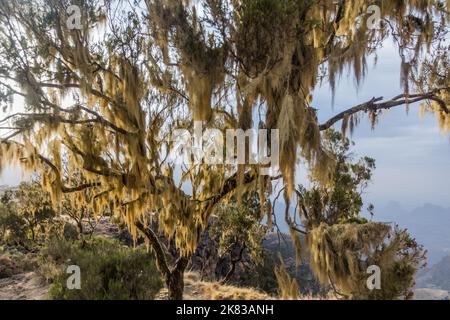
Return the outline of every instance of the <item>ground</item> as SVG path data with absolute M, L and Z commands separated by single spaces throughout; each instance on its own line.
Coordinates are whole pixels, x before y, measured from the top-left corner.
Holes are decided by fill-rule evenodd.
M 188 272 L 185 276 L 185 284 L 184 299 L 187 300 L 271 300 L 275 298 L 251 288 L 244 288 L 233 286 L 222 285 L 216 282 L 206 282 L 200 280 L 200 276 L 196 273 Z M 163 288 L 156 299 L 161 300 L 167 300 L 167 289 Z
M 31 271 L 29 272 L 14 275 L 8 278 L 0 279 L 0 300 L 45 300 L 48 292 L 49 286 L 36 272 Z
M 417 289 L 414 291 L 415 295 L 415 300 L 450 300 L 450 294 L 448 291 L 436 289 L 424 288 L 420 288 L 422 289 Z

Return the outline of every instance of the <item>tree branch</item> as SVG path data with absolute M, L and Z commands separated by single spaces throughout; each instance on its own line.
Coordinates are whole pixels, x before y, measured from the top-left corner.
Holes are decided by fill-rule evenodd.
M 171 274 L 171 271 L 168 264 L 166 255 L 162 245 L 158 237 L 153 230 L 149 227 L 144 226 L 142 222 L 136 220 L 135 224 L 138 230 L 142 232 L 150 242 L 155 252 L 157 260 L 158 265 L 161 271 L 166 277 Z
M 421 94 L 416 94 L 410 95 L 402 94 L 395 97 L 390 100 L 384 102 L 378 103 L 376 102 L 382 101 L 384 97 L 373 98 L 368 101 L 348 109 L 342 112 L 331 118 L 324 123 L 318 126 L 321 132 L 330 128 L 336 123 L 350 116 L 359 112 L 368 112 L 370 111 L 375 112 L 381 110 L 387 110 L 397 106 L 405 105 L 427 100 L 431 100 L 437 102 L 440 106 L 443 112 L 449 114 L 450 112 L 445 102 L 435 94 L 438 92 L 444 90 L 449 90 L 449 88 L 442 88 L 427 93 Z
M 65 193 L 72 193 L 82 191 L 89 188 L 97 187 L 101 186 L 101 183 L 99 182 L 95 182 L 93 183 L 88 183 L 72 187 L 68 187 L 64 186 L 62 188 L 62 192 Z
M 93 182 L 71 187 L 63 186 L 61 187 L 61 191 L 64 193 L 70 193 L 82 191 L 89 188 L 96 187 L 100 186 L 102 184 L 98 182 Z M 46 165 L 57 174 L 60 175 L 60 173 L 56 165 L 50 160 L 44 156 L 36 152 L 36 155 L 42 163 Z M 16 141 L 10 140 L 4 139 L 6 140 L 0 140 L 1 145 L 2 144 L 14 144 L 22 148 L 26 147 L 22 144 Z M 22 158 L 21 160 L 26 160 L 26 158 Z

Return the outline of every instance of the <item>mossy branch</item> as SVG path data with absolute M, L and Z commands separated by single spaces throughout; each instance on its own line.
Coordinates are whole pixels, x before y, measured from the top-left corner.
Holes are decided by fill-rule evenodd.
M 361 112 L 376 112 L 382 110 L 388 110 L 395 107 L 403 105 L 407 105 L 422 101 L 429 101 L 429 100 L 437 102 L 444 113 L 449 114 L 450 112 L 445 102 L 435 94 L 442 90 L 450 91 L 450 88 L 443 88 L 422 94 L 401 94 L 385 102 L 377 103 L 383 100 L 383 97 L 373 98 L 368 101 L 348 109 L 331 118 L 319 126 L 320 132 L 329 129 L 338 122 L 345 119 L 354 114 Z

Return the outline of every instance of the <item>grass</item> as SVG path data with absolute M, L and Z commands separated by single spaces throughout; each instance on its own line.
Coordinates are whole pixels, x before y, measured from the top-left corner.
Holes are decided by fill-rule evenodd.
M 191 272 L 186 272 L 184 279 L 185 284 L 184 295 L 184 299 L 187 300 L 276 300 L 281 299 L 276 296 L 272 296 L 250 287 L 241 287 L 229 285 L 223 285 L 217 282 L 210 282 L 202 281 L 198 273 Z M 299 300 L 335 300 L 336 298 L 331 295 L 325 297 L 308 295 L 301 295 Z M 157 296 L 156 299 L 163 300 L 167 300 L 167 289 L 163 288 Z

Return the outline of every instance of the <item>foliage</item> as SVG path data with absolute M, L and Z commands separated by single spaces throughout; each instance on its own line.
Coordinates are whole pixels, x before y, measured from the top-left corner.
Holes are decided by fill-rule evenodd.
M 72 193 L 77 203 L 97 213 L 109 210 L 121 216 L 136 238 L 138 231 L 145 234 L 157 253 L 161 270 L 169 277 L 172 271 L 183 271 L 215 209 L 236 194 L 241 195 L 250 190 L 259 192 L 261 197 L 272 191 L 272 181 L 278 177 L 260 176 L 261 165 L 247 165 L 192 163 L 177 168 L 166 152 L 176 147 L 170 139 L 173 128 L 193 129 L 193 120 L 202 120 L 207 128 L 226 129 L 280 129 L 280 168 L 288 201 L 294 195 L 297 160 L 305 159 L 315 180 L 326 186 L 335 167 L 335 160 L 324 145 L 320 132 L 331 125 L 319 125 L 315 108 L 311 107 L 312 91 L 324 78 L 334 91 L 336 81 L 346 68 L 351 69 L 358 84 L 365 74 L 367 57 L 375 52 L 391 37 L 395 38 L 402 59 L 400 76 L 405 92 L 384 105 L 364 104 L 354 113 L 341 113 L 344 131 L 358 122 L 358 111 L 365 111 L 374 126 L 382 110 L 423 100 L 431 103 L 427 110 L 438 114 L 443 129 L 448 128 L 449 78 L 445 70 L 447 55 L 442 59 L 429 55 L 433 45 L 444 44 L 450 17 L 447 3 L 438 0 L 376 1 L 387 27 L 372 29 L 365 23 L 356 24 L 359 18 L 367 19 L 368 3 L 364 0 L 341 1 L 257 0 L 224 0 L 212 1 L 158 0 L 136 1 L 133 7 L 125 1 L 78 1 L 83 13 L 80 29 L 71 29 L 67 23 L 68 0 L 0 1 L 0 102 L 6 110 L 11 104 L 11 99 L 20 97 L 25 103 L 24 111 L 8 115 L 0 121 L 8 124 L 6 137 L 0 141 L 0 168 L 15 161 L 30 171 L 38 171 L 42 177 L 42 186 L 50 193 L 53 206 L 59 207 L 63 193 Z M 181 256 L 177 269 L 167 265 L 164 249 L 154 236 L 155 230 L 145 230 L 153 221 L 157 221 L 167 237 L 173 238 Z M 351 206 L 344 215 L 353 216 L 359 202 L 350 203 L 339 191 L 340 206 Z M 424 85 L 415 74 L 423 75 L 430 83 Z M 440 65 L 421 70 L 420 66 L 429 59 L 427 66 Z M 317 227 L 326 216 L 311 222 Z M 411 83 L 419 93 L 410 95 Z M 72 179 L 75 172 L 83 180 Z M 335 214 L 331 219 L 347 218 Z M 272 152 L 276 144 L 269 143 Z
M 329 130 L 326 134 L 326 147 L 337 157 L 336 166 L 329 186 L 313 185 L 310 191 L 300 186 L 297 191 L 299 215 L 307 232 L 306 245 L 310 257 L 309 262 L 312 269 L 322 283 L 331 285 L 338 294 L 357 299 L 385 299 L 410 298 L 416 272 L 425 261 L 425 251 L 406 231 L 384 223 L 371 222 L 360 215 L 363 203 L 362 194 L 370 181 L 375 164 L 373 159 L 365 157 L 356 162 L 352 160 L 349 140 L 336 132 Z M 370 291 L 367 287 L 367 268 L 372 265 L 381 267 L 381 290 Z M 369 205 L 369 212 L 373 212 L 373 206 Z
M 0 209 L 0 230 L 3 240 L 11 244 L 22 245 L 34 245 L 41 244 L 51 237 L 62 237 L 68 240 L 78 238 L 85 232 L 84 224 L 88 223 L 90 227 L 89 233 L 92 233 L 95 229 L 93 214 L 86 206 L 80 206 L 73 198 L 66 194 L 63 198 L 60 207 L 54 208 L 52 205 L 49 193 L 43 190 L 39 180 L 36 179 L 31 182 L 23 182 L 16 188 L 6 191 L 1 200 Z M 66 221 L 68 216 L 76 226 L 71 223 Z M 59 212 L 61 216 L 57 216 Z
M 267 179 L 258 180 L 258 166 L 242 166 L 238 177 L 236 166 L 193 164 L 181 169 L 186 180 L 192 187 L 193 194 L 185 194 L 175 182 L 173 163 L 167 161 L 163 150 L 175 147 L 166 141 L 175 125 L 192 129 L 192 120 L 203 120 L 206 127 L 241 129 L 256 127 L 251 116 L 255 108 L 265 109 L 257 127 L 280 130 L 280 168 L 290 197 L 293 193 L 296 163 L 299 157 L 306 159 L 318 181 L 327 182 L 334 161 L 322 144 L 315 109 L 310 106 L 312 91 L 320 80 L 319 70 L 326 70 L 331 88 L 346 66 L 351 67 L 358 82 L 364 76 L 367 55 L 375 52 L 391 34 L 395 34 L 402 57 L 402 76 L 406 91 L 413 66 L 420 65 L 421 50 L 445 39 L 448 14 L 439 1 L 378 1 L 382 14 L 391 28 L 369 29 L 366 22 L 354 25 L 360 15 L 366 18 L 366 1 L 299 1 L 293 0 L 205 1 L 200 10 L 189 1 L 173 0 L 136 1 L 136 7 L 128 7 L 121 1 L 107 1 L 103 7 L 98 1 L 80 3 L 83 13 L 82 29 L 72 30 L 67 27 L 66 1 L 53 0 L 32 3 L 15 0 L 1 3 L 2 22 L 1 75 L 5 98 L 23 96 L 27 111 L 8 117 L 15 129 L 11 137 L 2 143 L 2 162 L 20 159 L 25 169 L 42 171 L 44 188 L 51 193 L 54 204 L 59 202 L 62 193 L 89 189 L 85 195 L 78 194 L 78 201 L 90 205 L 95 213 L 113 205 L 136 235 L 135 221 L 149 211 L 158 212 L 162 229 L 171 237 L 176 237 L 179 249 L 186 255 L 194 252 L 200 230 L 205 228 L 214 208 L 241 184 L 266 192 L 272 187 Z M 445 110 L 446 99 L 432 82 L 434 94 L 425 96 Z M 86 182 L 78 184 L 70 178 L 75 171 Z M 355 124 L 356 120 L 349 116 L 343 118 L 346 124 Z M 366 109 L 374 120 L 381 112 Z M 123 9 L 127 14 L 116 16 L 117 9 Z M 22 137 L 24 143 L 11 139 L 18 135 Z M 107 20 L 104 30 L 99 26 Z
M 46 236 L 46 232 L 50 227 L 56 214 L 56 213 L 51 204 L 50 195 L 44 191 L 39 183 L 35 182 L 31 182 L 29 183 L 21 183 L 18 188 L 14 193 L 14 198 L 16 202 L 16 207 L 17 213 L 26 223 L 28 229 L 31 234 L 31 241 L 38 241 L 37 237 L 41 235 Z
M 308 237 L 308 242 L 311 253 L 310 265 L 321 282 L 328 283 L 334 286 L 337 294 L 356 299 L 408 299 L 412 297 L 412 290 L 416 273 L 425 260 L 423 247 L 417 244 L 406 231 L 397 229 L 385 224 L 371 222 L 362 224 L 350 223 L 329 226 L 324 224 L 314 229 Z M 369 290 L 367 286 L 368 275 L 367 270 L 370 265 L 377 265 L 381 271 L 381 289 Z
M 244 270 L 246 271 L 240 274 L 238 284 L 240 286 L 254 288 L 271 295 L 277 295 L 279 287 L 277 281 L 276 276 L 274 271 L 279 261 L 275 253 L 269 252 L 264 250 L 262 261 L 259 265 L 254 264 L 246 265 Z
M 2 197 L 0 208 L 0 223 L 3 241 L 12 244 L 26 246 L 30 244 L 36 244 L 43 241 L 46 237 L 55 230 L 55 223 L 54 219 L 56 214 L 50 203 L 48 194 L 43 191 L 40 185 L 35 182 L 29 183 L 21 183 L 17 189 L 7 191 Z
M 299 287 L 297 281 L 290 276 L 285 267 L 283 263 L 279 266 L 275 268 L 275 273 L 278 283 L 280 290 L 280 295 L 281 299 L 286 300 L 298 300 L 300 293 Z
M 138 299 L 142 300 L 153 299 L 162 287 L 162 281 L 153 257 L 143 248 L 130 249 L 121 245 L 117 242 L 99 238 L 93 238 L 85 243 L 78 241 L 74 242 L 58 239 L 49 242 L 43 254 L 41 269 L 45 277 L 53 282 L 50 291 L 51 299 L 76 300 L 119 300 Z M 81 272 L 81 290 L 68 290 L 66 284 L 68 275 L 64 272 L 68 265 L 79 265 Z
M 307 261 L 299 265 L 296 262 L 296 250 L 294 242 L 288 235 L 282 234 L 270 233 L 263 245 L 264 249 L 264 261 L 261 266 L 257 266 L 254 270 L 250 270 L 248 275 L 249 281 L 247 282 L 245 278 L 244 283 L 248 283 L 249 285 L 260 289 L 271 294 L 279 293 L 280 289 L 280 284 L 277 278 L 276 272 L 282 270 L 288 273 L 289 277 L 297 282 L 299 286 L 301 295 L 324 296 L 327 292 L 327 287 L 321 284 L 316 278 Z M 301 242 L 304 243 L 304 238 Z
M 278 239 L 275 234 L 269 234 L 269 229 L 260 223 L 259 201 L 258 197 L 251 197 L 240 204 L 232 202 L 219 208 L 216 219 L 208 231 L 212 237 L 219 235 L 218 247 L 220 253 L 230 255 L 230 265 L 241 262 L 242 268 L 232 283 L 243 286 L 256 288 L 269 294 L 277 294 L 283 291 L 281 295 L 295 299 L 301 294 L 313 294 L 317 296 L 323 293 L 319 284 L 308 265 L 297 266 L 294 262 L 296 253 L 294 244 L 289 238 L 285 239 L 286 235 L 281 235 L 282 239 Z M 296 283 L 302 284 L 300 289 Z M 279 243 L 274 246 L 274 242 Z M 289 263 L 288 268 L 285 263 Z M 241 252 L 242 256 L 238 257 Z M 289 293 L 284 292 L 286 289 Z
M 339 223 L 344 223 L 348 222 L 352 219 L 360 219 L 363 203 L 362 195 L 370 182 L 372 177 L 372 173 L 375 168 L 375 160 L 368 157 L 364 157 L 354 162 L 352 153 L 350 151 L 352 143 L 340 133 L 336 131 L 329 130 L 324 133 L 324 143 L 328 151 L 335 156 L 336 162 L 330 183 L 326 185 L 321 185 L 315 182 L 309 190 L 300 185 L 296 191 L 298 198 L 298 206 L 301 217 L 305 219 L 307 225 L 307 229 L 312 229 L 323 223 L 331 225 Z
M 27 234 L 26 230 L 25 221 L 16 214 L 15 209 L 9 199 L 3 196 L 2 201 L 0 205 L 0 238 L 2 243 L 18 245 L 24 245 L 27 239 Z
M 4 248 L 0 246 L 0 279 L 8 278 L 14 275 L 34 270 L 38 267 L 36 255 L 28 253 L 26 254 L 14 248 Z
M 209 233 L 218 240 L 219 252 L 221 256 L 228 254 L 233 255 L 233 251 L 245 251 L 256 264 L 261 263 L 262 257 L 262 243 L 269 229 L 260 223 L 260 208 L 258 195 L 255 195 L 240 203 L 236 202 L 231 202 L 218 208 Z

